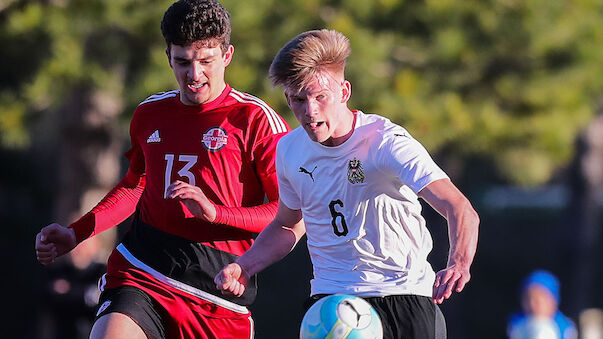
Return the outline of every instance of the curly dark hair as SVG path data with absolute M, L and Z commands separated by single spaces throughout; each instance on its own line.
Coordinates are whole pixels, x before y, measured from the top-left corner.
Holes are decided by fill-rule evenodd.
M 213 0 L 179 0 L 171 5 L 166 11 L 161 22 L 161 30 L 169 51 L 171 44 L 182 46 L 187 46 L 197 41 L 206 41 L 214 39 L 219 42 L 223 53 L 226 51 L 230 43 L 231 25 L 229 12 L 217 1 Z

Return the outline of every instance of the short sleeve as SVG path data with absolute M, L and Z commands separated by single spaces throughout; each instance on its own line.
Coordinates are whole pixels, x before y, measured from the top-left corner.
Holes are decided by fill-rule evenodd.
M 279 197 L 282 203 L 283 203 L 289 208 L 295 210 L 301 209 L 301 202 L 299 196 L 295 190 L 292 184 L 289 179 L 288 174 L 287 166 L 285 156 L 286 152 L 283 145 L 282 138 L 277 147 L 276 158 L 276 168 L 278 181 L 279 191 Z
M 382 155 L 383 166 L 391 171 L 406 185 L 416 194 L 429 184 L 437 180 L 448 178 L 446 174 L 434 161 L 422 144 L 412 137 L 408 132 L 404 131 L 404 133 L 399 133 L 393 134 L 386 139 L 383 144 Z

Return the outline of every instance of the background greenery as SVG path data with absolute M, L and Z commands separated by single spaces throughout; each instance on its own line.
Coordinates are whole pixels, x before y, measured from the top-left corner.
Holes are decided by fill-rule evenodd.
M 232 14 L 234 59 L 227 72 L 227 80 L 234 88 L 255 94 L 279 111 L 295 128 L 298 124 L 287 108 L 281 90 L 272 88 L 265 76 L 273 56 L 291 38 L 304 30 L 326 28 L 342 31 L 353 42 L 347 77 L 353 84 L 352 108 L 385 115 L 406 128 L 430 150 L 434 157 L 475 204 L 482 217 L 482 232 L 472 280 L 466 291 L 442 307 L 448 319 L 449 338 L 503 338 L 507 314 L 518 306 L 516 289 L 519 279 L 532 268 L 545 267 L 561 276 L 567 297 L 562 304 L 576 321 L 580 310 L 603 305 L 600 294 L 595 294 L 594 282 L 601 274 L 601 203 L 596 203 L 603 183 L 588 178 L 580 164 L 593 148 L 582 132 L 598 118 L 603 107 L 603 2 L 599 0 L 423 0 L 289 0 L 222 1 Z M 32 244 L 37 230 L 54 219 L 68 224 L 111 188 L 127 165 L 121 156 L 128 147 L 127 128 L 134 107 L 151 93 L 177 88 L 165 56 L 159 21 L 171 1 L 145 0 L 65 0 L 15 1 L 0 1 L 0 210 L 5 232 L 0 244 L 9 262 L 10 285 L 18 285 L 19 299 L 3 327 L 14 336 L 35 336 L 29 313 L 36 304 L 36 290 L 41 268 L 35 261 Z M 300 302 L 306 295 L 310 269 L 303 246 L 282 263 L 269 269 L 263 276 L 264 286 L 255 307 L 259 338 L 294 338 L 301 311 Z M 430 260 L 438 270 L 445 264 L 447 238 L 444 221 L 426 206 L 436 247 Z M 492 187 L 514 187 L 527 194 L 532 203 L 503 208 L 487 204 Z M 562 203 L 537 206 L 537 200 L 548 198 L 537 189 L 562 186 Z

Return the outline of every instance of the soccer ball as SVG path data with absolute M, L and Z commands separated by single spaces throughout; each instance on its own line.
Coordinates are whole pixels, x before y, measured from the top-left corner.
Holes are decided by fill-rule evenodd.
M 310 307 L 303 318 L 300 330 L 300 339 L 322 339 L 326 338 L 339 339 L 383 339 L 383 333 L 382 324 L 377 313 L 371 305 L 361 298 L 355 296 L 342 294 L 336 294 L 322 298 Z

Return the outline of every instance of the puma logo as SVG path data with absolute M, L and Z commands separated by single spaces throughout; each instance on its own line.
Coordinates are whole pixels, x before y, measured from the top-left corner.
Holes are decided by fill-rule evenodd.
M 314 182 L 313 172 L 314 172 L 317 167 L 316 165 L 312 171 L 309 171 L 302 167 L 299 167 L 299 172 L 305 173 L 309 175 L 313 182 Z

